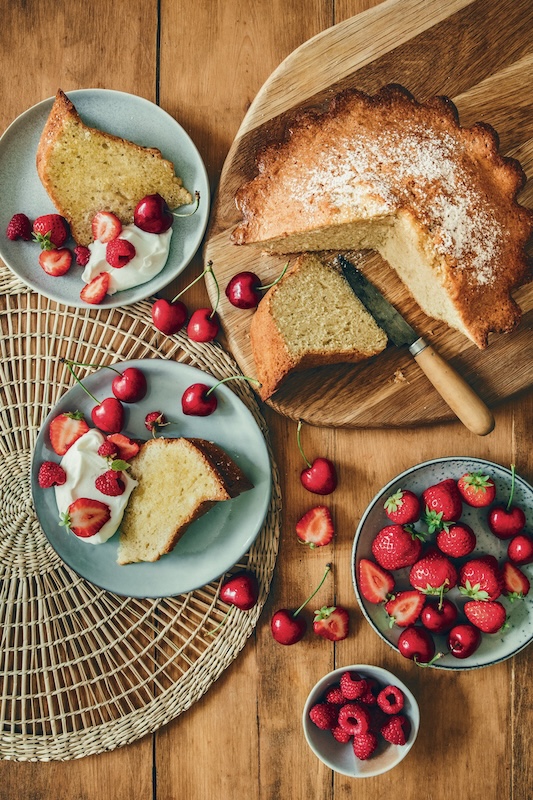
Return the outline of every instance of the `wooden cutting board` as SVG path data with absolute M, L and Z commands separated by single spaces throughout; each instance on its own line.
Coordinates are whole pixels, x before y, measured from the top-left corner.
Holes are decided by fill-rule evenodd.
M 205 261 L 211 260 L 221 289 L 220 316 L 229 347 L 245 375 L 256 375 L 249 340 L 249 328 L 252 312 L 235 309 L 225 298 L 223 290 L 234 273 L 247 269 L 257 273 L 264 284 L 276 279 L 287 259 L 256 253 L 230 242 L 229 235 L 240 219 L 233 199 L 238 186 L 256 174 L 255 154 L 266 141 L 282 136 L 291 117 L 299 110 L 322 105 L 337 92 L 352 86 L 373 93 L 386 83 L 401 83 L 420 100 L 439 93 L 451 97 L 458 108 L 462 125 L 468 126 L 477 121 L 486 121 L 498 129 L 501 153 L 518 158 L 530 180 L 518 198 L 526 206 L 533 207 L 533 4 L 530 0 L 452 0 L 392 0 L 338 24 L 305 43 L 284 60 L 259 91 L 243 121 L 223 167 L 204 251 Z M 407 427 L 455 418 L 404 348 L 389 347 L 381 355 L 362 364 L 330 366 L 301 372 L 290 378 L 268 403 L 281 414 L 316 425 L 355 427 Z M 492 335 L 488 349 L 481 351 L 461 334 L 423 315 L 392 270 L 376 253 L 364 253 L 363 270 L 421 335 L 426 336 L 492 407 L 533 384 L 533 283 L 517 292 L 515 296 L 524 313 L 520 327 L 511 334 Z M 212 303 L 217 299 L 212 280 L 207 283 Z

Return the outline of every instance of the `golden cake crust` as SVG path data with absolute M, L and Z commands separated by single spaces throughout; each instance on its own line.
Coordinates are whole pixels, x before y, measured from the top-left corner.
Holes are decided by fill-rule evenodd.
M 458 320 L 448 322 L 484 348 L 490 331 L 512 331 L 522 315 L 510 292 L 532 278 L 523 249 L 533 230 L 533 213 L 517 203 L 517 195 L 526 180 L 518 161 L 500 156 L 497 132 L 482 122 L 466 128 L 460 126 L 455 106 L 448 98 L 436 97 L 424 103 L 417 102 L 405 88 L 391 84 L 372 96 L 353 89 L 336 96 L 325 112 L 307 112 L 295 120 L 283 141 L 271 143 L 257 156 L 258 175 L 239 189 L 235 199 L 243 218 L 231 235 L 235 244 L 252 244 L 271 252 L 284 253 L 326 249 L 385 248 L 389 230 L 396 230 L 398 219 L 408 225 L 417 246 L 452 305 Z

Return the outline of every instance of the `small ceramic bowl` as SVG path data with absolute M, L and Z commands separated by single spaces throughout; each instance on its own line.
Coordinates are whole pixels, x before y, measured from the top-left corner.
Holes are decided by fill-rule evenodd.
M 369 665 L 353 665 L 336 669 L 325 676 L 313 687 L 304 706 L 302 722 L 305 736 L 310 748 L 321 761 L 336 772 L 352 777 L 359 778 L 377 776 L 390 770 L 403 760 L 415 742 L 419 729 L 420 717 L 418 704 L 413 694 L 394 674 L 380 667 Z M 410 720 L 410 731 L 405 745 L 397 745 L 391 744 L 382 739 L 376 751 L 366 760 L 360 760 L 355 756 L 351 739 L 346 745 L 338 742 L 330 731 L 318 728 L 310 718 L 309 712 L 316 703 L 322 702 L 328 689 L 340 682 L 341 676 L 346 672 L 356 672 L 364 678 L 372 678 L 383 688 L 390 685 L 398 687 L 404 695 L 404 707 L 401 713 Z

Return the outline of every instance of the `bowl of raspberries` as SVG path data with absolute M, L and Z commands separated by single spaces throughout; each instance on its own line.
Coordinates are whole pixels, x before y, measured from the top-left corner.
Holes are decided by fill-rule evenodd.
M 397 476 L 378 492 L 363 514 L 354 538 L 352 565 L 354 589 L 363 614 L 377 633 L 402 656 L 421 666 L 453 670 L 473 669 L 491 665 L 514 655 L 530 643 L 533 637 L 533 594 L 530 590 L 533 566 L 533 489 L 516 471 L 513 464 L 509 468 L 477 458 L 447 457 L 421 463 Z
M 311 749 L 320 760 L 335 771 L 351 777 L 371 777 L 387 772 L 403 760 L 416 740 L 420 719 L 417 701 L 406 685 L 390 672 L 380 667 L 369 665 L 354 665 L 336 669 L 325 676 L 311 690 L 303 710 L 303 726 L 306 739 Z

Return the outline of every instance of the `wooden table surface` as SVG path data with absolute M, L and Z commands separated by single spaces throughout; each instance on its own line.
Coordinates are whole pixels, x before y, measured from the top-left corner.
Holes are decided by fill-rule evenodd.
M 533 481 L 533 457 L 530 441 L 533 395 L 529 392 L 495 409 L 496 429 L 481 439 L 457 423 L 401 430 L 305 428 L 305 449 L 309 455 L 323 455 L 335 460 L 340 477 L 339 489 L 327 499 L 336 524 L 336 539 L 326 552 L 300 547 L 293 530 L 297 518 L 314 502 L 300 484 L 301 457 L 296 446 L 296 424 L 264 407 L 282 480 L 284 521 L 281 545 L 271 591 L 255 633 L 235 661 L 197 704 L 165 727 L 124 748 L 70 762 L 30 763 L 0 762 L 0 798 L 12 800 L 152 800 L 293 800 L 357 798 L 376 800 L 400 795 L 406 800 L 460 797 L 472 800 L 524 800 L 533 796 L 533 774 L 530 743 L 533 697 L 532 648 L 494 667 L 459 674 L 420 669 L 385 646 L 362 618 L 352 590 L 350 561 L 354 530 L 367 503 L 381 486 L 410 465 L 435 457 L 452 455 L 475 456 L 515 467 L 526 480 Z M 177 119 L 195 141 L 215 189 L 225 157 L 250 102 L 269 75 L 288 54 L 319 31 L 377 4 L 370 0 L 133 0 L 127 3 L 26 0 L 2 0 L 0 131 L 25 109 L 61 89 L 103 87 L 133 93 L 156 102 Z M 332 773 L 313 755 L 302 736 L 301 711 L 310 686 L 331 668 L 357 663 L 373 663 L 394 670 L 410 687 L 420 702 L 422 720 L 419 737 L 411 753 L 395 771 L 360 781 Z M 317 583 L 329 559 L 334 572 L 315 600 L 320 604 L 336 602 L 350 609 L 351 633 L 337 646 L 309 634 L 294 647 L 281 647 L 271 638 L 269 620 L 276 607 L 296 607 Z M 198 284 L 187 297 L 192 308 L 205 304 L 205 288 Z M 177 285 L 184 286 L 202 267 L 199 253 Z

